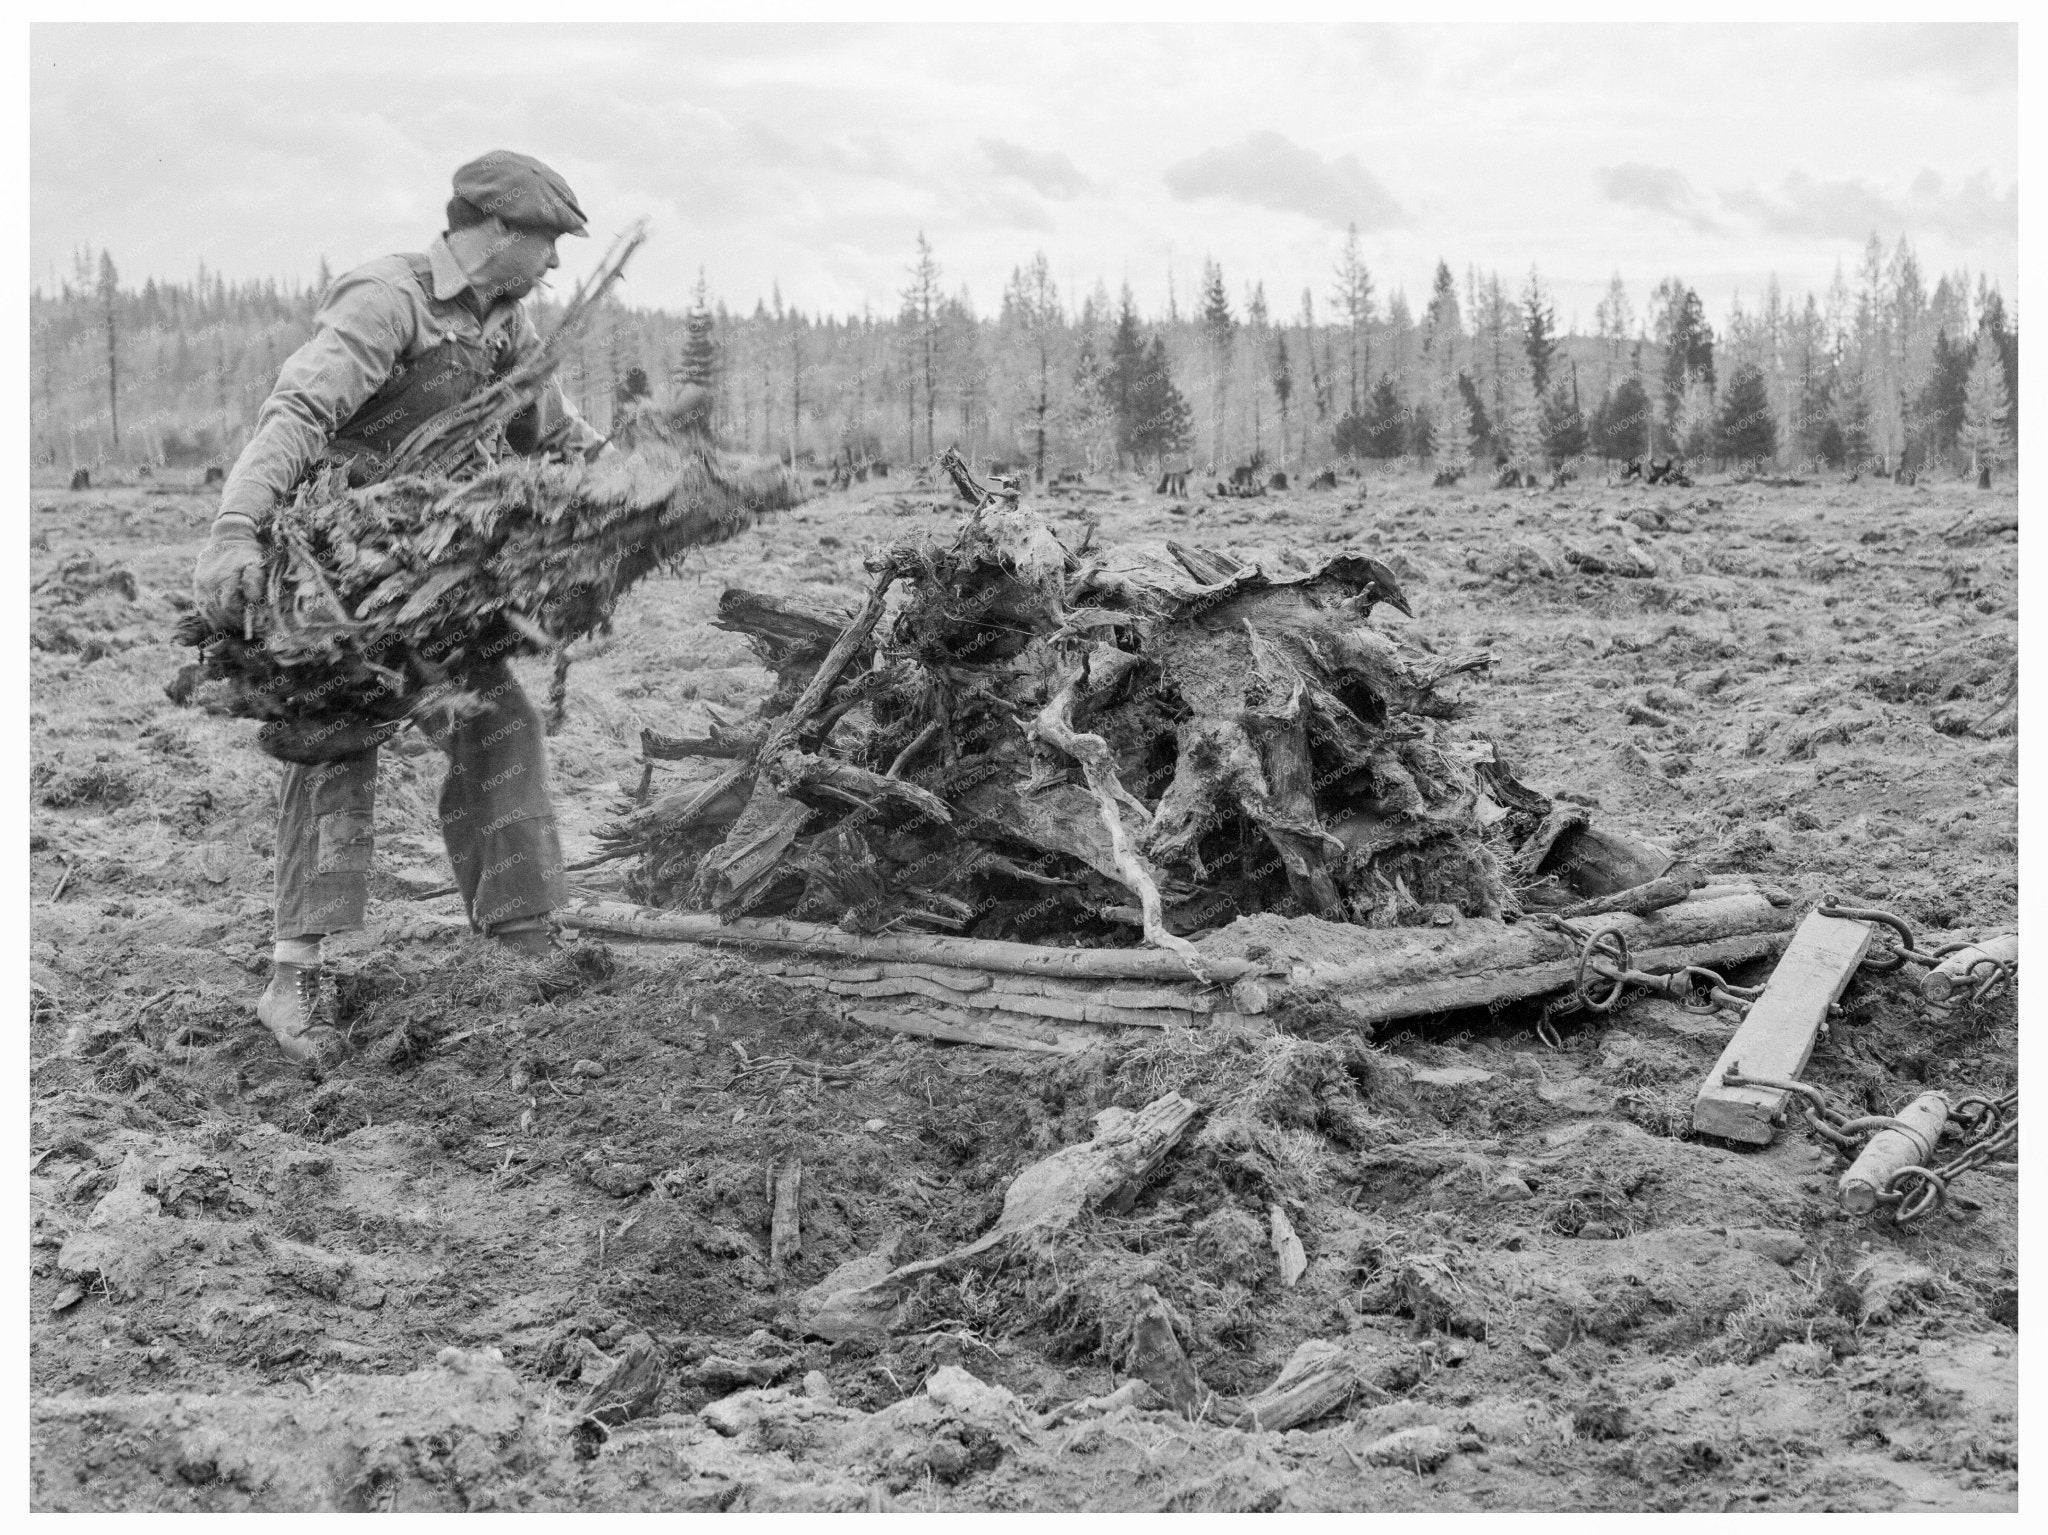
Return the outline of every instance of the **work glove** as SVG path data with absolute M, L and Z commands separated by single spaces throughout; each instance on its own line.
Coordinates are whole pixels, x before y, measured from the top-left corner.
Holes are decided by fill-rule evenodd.
M 262 600 L 265 585 L 263 552 L 254 524 L 241 514 L 229 513 L 217 518 L 196 565 L 194 576 L 194 598 L 203 615 L 220 630 L 234 632 L 241 630 L 245 606 Z

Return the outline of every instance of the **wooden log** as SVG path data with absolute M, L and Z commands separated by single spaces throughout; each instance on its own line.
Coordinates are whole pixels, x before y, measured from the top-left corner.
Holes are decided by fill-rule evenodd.
M 1745 887 L 1710 887 L 1677 904 L 1643 916 L 1620 914 L 1564 920 L 1573 937 L 1547 926 L 1471 918 L 1448 928 L 1349 929 L 1345 941 L 1356 945 L 1358 958 L 1300 966 L 1287 989 L 1289 999 L 1335 1001 L 1363 1021 L 1374 1022 L 1535 997 L 1573 984 L 1583 938 L 1608 927 L 1624 934 L 1639 968 L 1670 968 L 1684 963 L 1725 964 L 1774 952 L 1783 945 L 1788 914 L 1775 908 L 1761 892 Z
M 1003 941 L 935 935 L 855 935 L 824 925 L 779 918 L 726 918 L 712 912 L 677 912 L 612 901 L 580 898 L 552 912 L 553 919 L 568 927 L 622 937 L 700 944 L 761 947 L 870 961 L 920 961 L 1009 973 L 1077 979 L 1188 980 L 1191 972 L 1177 955 L 1151 949 L 1063 949 Z M 1214 981 L 1225 982 L 1271 973 L 1269 965 L 1245 959 L 1218 958 L 1205 961 Z
M 1564 918 L 1612 913 L 1626 913 L 1640 916 L 1677 904 L 1686 898 L 1703 882 L 1696 872 L 1686 868 L 1677 868 L 1670 873 L 1636 886 L 1585 900 L 1554 910 L 1551 915 Z
M 802 1169 L 801 1161 L 792 1157 L 785 1162 L 771 1165 L 769 1182 L 772 1204 L 770 1254 L 771 1272 L 779 1283 L 788 1264 L 800 1256 L 802 1251 L 799 1209 Z
M 1844 1209 L 1853 1215 L 1864 1215 L 1876 1208 L 1893 1175 L 1907 1166 L 1927 1167 L 1949 1114 L 1949 1100 L 1939 1091 L 1925 1092 L 1894 1116 L 1904 1128 L 1887 1127 L 1876 1131 L 1838 1182 L 1838 1200 Z
M 1972 968 L 1988 960 L 2013 968 L 2017 966 L 2018 954 L 2017 933 L 1990 938 L 1948 956 L 1921 978 L 1920 988 L 1923 999 L 1934 1006 L 1945 1006 L 1964 1000 L 1982 982 L 1983 974 L 1972 975 Z
M 1871 942 L 1871 925 L 1857 920 L 1826 917 L 1814 911 L 1801 922 L 1764 991 L 1753 1004 L 1698 1093 L 1692 1120 L 1695 1131 L 1755 1145 L 1767 1145 L 1773 1137 L 1773 1121 L 1783 1108 L 1788 1095 L 1778 1088 L 1730 1086 L 1723 1079 L 1739 1066 L 1742 1077 L 1795 1080 L 1807 1064 L 1816 1037 L 1829 1011 L 1855 974 Z

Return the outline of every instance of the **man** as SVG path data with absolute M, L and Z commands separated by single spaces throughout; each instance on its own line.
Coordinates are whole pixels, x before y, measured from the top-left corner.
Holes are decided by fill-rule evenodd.
M 239 631 L 244 606 L 264 594 L 261 531 L 277 506 L 317 466 L 340 463 L 358 484 L 419 424 L 504 375 L 539 338 L 520 301 L 557 264 L 556 238 L 586 234 L 584 215 L 563 178 L 531 157 L 497 150 L 457 170 L 444 233 L 422 254 L 387 256 L 344 274 L 324 297 L 311 339 L 288 359 L 223 490 L 221 507 L 195 572 L 195 599 L 217 626 Z M 483 705 L 471 718 L 424 728 L 450 760 L 439 803 L 443 836 L 473 927 L 522 954 L 544 954 L 553 944 L 547 916 L 562 900 L 562 873 L 539 718 L 501 659 L 461 679 Z M 293 1062 L 324 1062 L 340 1048 L 320 967 L 323 936 L 364 927 L 378 752 L 372 747 L 336 761 L 285 765 L 276 841 L 275 946 L 271 981 L 257 1004 L 258 1016 Z M 533 411 L 506 428 L 507 445 L 521 453 L 562 446 L 595 455 L 604 445 L 552 383 Z

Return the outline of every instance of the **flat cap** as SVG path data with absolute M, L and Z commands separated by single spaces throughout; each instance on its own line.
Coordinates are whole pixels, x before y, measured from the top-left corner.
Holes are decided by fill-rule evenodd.
M 510 225 L 572 235 L 587 235 L 585 216 L 568 184 L 559 174 L 535 158 L 507 150 L 494 150 L 462 166 L 453 176 L 453 193 L 489 215 L 495 215 Z

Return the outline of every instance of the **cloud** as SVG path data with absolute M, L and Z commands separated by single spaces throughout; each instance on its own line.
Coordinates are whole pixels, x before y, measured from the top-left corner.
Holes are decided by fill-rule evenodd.
M 2011 23 L 1943 23 L 1844 28 L 1838 35 L 1849 47 L 1851 66 L 1901 77 L 1926 79 L 1956 91 L 1974 95 L 2014 93 L 2018 83 L 2018 25 Z
M 1038 152 L 1000 139 L 982 138 L 979 147 L 996 174 L 1017 179 L 1042 196 L 1058 200 L 1071 199 L 1088 188 L 1089 182 L 1063 152 Z
M 1594 175 L 1601 194 L 1609 200 L 1645 212 L 1662 214 L 1682 220 L 1698 231 L 1707 232 L 1718 227 L 1701 209 L 1699 196 L 1686 177 L 1674 168 L 1635 163 L 1600 167 Z
M 1406 224 L 1408 216 L 1388 191 L 1351 155 L 1329 161 L 1274 131 L 1250 134 L 1233 145 L 1211 149 L 1167 168 L 1163 177 L 1167 189 L 1181 202 L 1213 197 L 1304 215 L 1337 229 L 1354 222 L 1367 232 Z
M 1891 195 L 1860 180 L 1823 181 L 1799 170 L 1788 175 L 1774 193 L 1751 187 L 1722 191 L 1721 203 L 1771 233 L 1858 241 L 1874 231 L 1940 235 L 1962 244 L 2016 239 L 2018 223 L 2017 184 L 1998 192 L 1988 175 L 1980 172 L 1951 186 L 1938 171 L 1923 167 L 1902 195 Z

